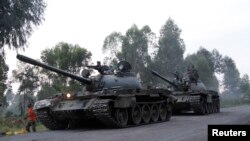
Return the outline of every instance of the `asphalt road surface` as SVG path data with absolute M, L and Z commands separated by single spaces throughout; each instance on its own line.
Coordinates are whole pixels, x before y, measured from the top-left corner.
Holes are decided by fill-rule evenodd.
M 207 141 L 207 125 L 214 124 L 249 124 L 250 118 L 250 105 L 245 105 L 241 106 L 228 108 L 222 108 L 220 113 L 212 114 L 211 115 L 199 116 L 191 114 L 187 114 L 183 115 L 173 116 L 169 122 L 165 122 L 159 123 L 126 128 L 122 129 L 89 129 L 54 131 L 49 131 L 33 133 L 23 134 L 25 135 L 19 135 L 8 137 L 0 137 L 0 141 Z

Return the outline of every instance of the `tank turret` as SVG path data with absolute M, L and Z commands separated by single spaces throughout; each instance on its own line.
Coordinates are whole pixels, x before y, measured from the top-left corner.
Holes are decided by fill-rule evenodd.
M 176 73 L 171 73 L 175 76 L 175 80 L 173 81 L 172 81 L 168 79 L 162 75 L 161 75 L 157 72 L 153 70 L 151 70 L 151 73 L 156 76 L 160 78 L 172 86 L 175 91 L 206 91 L 206 88 L 204 84 L 199 80 L 196 81 L 196 82 L 185 79 L 181 77 Z
M 31 58 L 21 55 L 17 54 L 17 59 L 27 63 L 41 67 L 59 74 L 69 77 L 78 81 L 85 85 L 87 85 L 87 90 L 92 91 L 99 91 L 103 89 L 113 89 L 117 88 L 136 89 L 141 89 L 141 85 L 139 81 L 134 73 L 130 72 L 131 68 L 130 64 L 129 63 L 125 61 L 121 61 L 118 65 L 118 72 L 115 74 L 113 70 L 107 66 L 106 65 L 102 65 L 98 60 L 97 65 L 93 66 L 86 66 L 89 68 L 97 70 L 100 74 L 96 77 L 88 78 L 90 74 L 87 74 L 90 72 L 85 72 L 81 74 L 84 76 L 81 76 L 62 70 L 48 65 L 40 62 Z
M 153 70 L 151 70 L 151 73 L 156 76 L 160 78 L 169 84 L 176 90 L 181 90 L 185 91 L 189 88 L 188 87 L 185 83 L 181 84 L 181 83 L 178 84 L 177 82 L 173 82 L 162 75 L 160 75 L 157 71 Z

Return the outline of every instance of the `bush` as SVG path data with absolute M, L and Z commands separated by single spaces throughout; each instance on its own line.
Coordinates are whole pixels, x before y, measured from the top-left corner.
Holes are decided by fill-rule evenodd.
M 0 132 L 14 132 L 18 131 L 22 129 L 25 129 L 26 124 L 26 120 L 21 119 L 18 117 L 10 117 L 6 118 L 0 117 Z M 49 130 L 46 127 L 41 124 L 42 123 L 37 122 L 36 127 L 37 131 L 44 131 Z
M 241 97 L 238 97 L 234 95 L 228 94 L 224 94 L 222 95 L 221 96 L 221 107 L 231 107 L 239 105 L 245 104 L 245 103 Z

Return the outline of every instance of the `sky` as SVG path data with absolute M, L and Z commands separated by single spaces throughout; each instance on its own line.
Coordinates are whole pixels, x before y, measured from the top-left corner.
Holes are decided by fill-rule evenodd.
M 161 28 L 170 16 L 182 31 L 181 37 L 184 41 L 186 45 L 186 50 L 185 55 L 195 53 L 201 45 L 209 50 L 216 49 L 222 54 L 233 58 L 241 75 L 246 74 L 250 75 L 250 66 L 248 62 L 250 59 L 250 0 L 47 0 L 47 7 L 45 13 L 45 21 L 39 26 L 35 28 L 33 33 L 28 40 L 29 44 L 25 51 L 18 51 L 23 54 L 35 59 L 40 58 L 41 51 L 54 46 L 61 41 L 73 44 L 78 44 L 92 52 L 92 61 L 103 60 L 102 47 L 105 38 L 115 30 L 124 34 L 134 23 L 140 28 L 147 24 L 157 36 Z M 16 52 L 12 50 L 7 50 L 6 61 L 12 71 L 16 67 Z

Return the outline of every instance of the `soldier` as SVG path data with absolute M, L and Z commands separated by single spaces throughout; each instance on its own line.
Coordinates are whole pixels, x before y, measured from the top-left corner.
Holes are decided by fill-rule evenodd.
M 192 83 L 196 83 L 197 84 L 199 77 L 198 72 L 195 68 L 193 64 L 190 69 L 190 67 L 189 66 L 187 71 L 189 78 L 190 82 Z
M 32 104 L 28 104 L 28 122 L 26 126 L 26 129 L 29 133 L 30 131 L 30 127 L 32 127 L 33 132 L 36 132 L 36 126 L 35 128 L 36 120 L 36 115 L 33 109 Z
M 179 72 L 178 71 L 174 71 L 176 72 L 172 73 L 175 77 L 175 81 L 178 83 L 182 83 L 182 78 Z
M 199 76 L 197 69 L 196 70 L 193 64 L 192 66 L 192 70 L 195 78 L 196 84 L 198 82 Z

